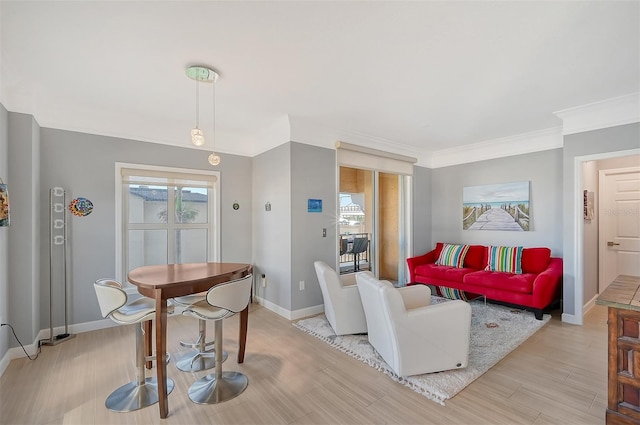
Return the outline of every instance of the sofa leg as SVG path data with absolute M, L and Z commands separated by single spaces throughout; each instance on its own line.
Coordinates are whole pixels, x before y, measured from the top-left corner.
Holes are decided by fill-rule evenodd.
M 543 318 L 543 310 L 541 309 L 534 309 L 533 311 L 536 319 L 538 320 L 542 320 Z

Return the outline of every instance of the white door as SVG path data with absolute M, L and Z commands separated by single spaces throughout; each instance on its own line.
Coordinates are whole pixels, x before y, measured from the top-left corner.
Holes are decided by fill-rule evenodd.
M 619 275 L 627 275 L 640 276 L 640 168 L 635 167 L 621 169 L 601 170 L 599 177 L 599 266 L 599 291 L 601 292 Z

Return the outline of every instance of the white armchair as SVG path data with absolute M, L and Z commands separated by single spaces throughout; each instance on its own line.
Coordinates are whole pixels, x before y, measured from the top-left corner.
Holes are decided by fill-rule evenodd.
M 367 322 L 369 342 L 398 376 L 407 376 L 467 367 L 470 340 L 471 308 L 466 302 L 458 300 L 431 305 L 431 290 L 422 284 L 397 289 L 387 281 L 380 281 L 370 272 L 363 272 L 356 275 L 357 285 L 359 289 Z
M 334 269 L 322 261 L 315 261 L 314 265 L 324 300 L 324 308 L 327 319 L 337 336 L 338 335 L 355 334 L 367 332 L 367 325 L 358 288 L 352 276 L 348 277 L 339 276 Z

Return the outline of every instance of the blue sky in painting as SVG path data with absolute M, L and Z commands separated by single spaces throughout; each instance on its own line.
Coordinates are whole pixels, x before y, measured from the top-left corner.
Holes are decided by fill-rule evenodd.
M 529 181 L 523 182 L 518 182 L 498 184 L 466 187 L 463 188 L 463 204 L 497 203 L 516 202 L 529 202 Z

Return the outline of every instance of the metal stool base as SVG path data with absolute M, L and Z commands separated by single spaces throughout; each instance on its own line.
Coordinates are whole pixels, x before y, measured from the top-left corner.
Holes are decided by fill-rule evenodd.
M 214 404 L 223 402 L 234 398 L 243 392 L 248 385 L 248 378 L 243 374 L 239 372 L 223 372 L 220 381 L 213 375 L 207 375 L 192 384 L 188 391 L 189 397 L 193 402 L 200 404 Z
M 203 353 L 197 351 L 189 353 L 176 361 L 176 367 L 180 370 L 186 372 L 197 372 L 215 367 L 215 350 L 211 350 Z M 227 359 L 228 355 L 227 351 L 223 351 L 223 362 Z M 206 356 L 202 356 L 194 361 L 192 360 L 199 354 L 209 354 Z
M 145 383 L 139 386 L 137 382 L 131 382 L 120 387 L 111 393 L 105 401 L 105 406 L 110 410 L 116 412 L 128 412 L 137 410 L 148 406 L 157 403 L 159 399 L 158 394 L 157 381 L 155 377 L 150 377 L 145 379 Z M 175 385 L 173 379 L 167 378 L 167 394 L 171 393 Z

